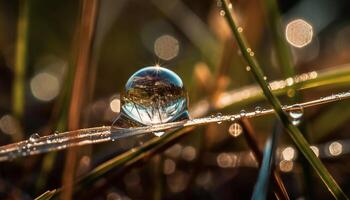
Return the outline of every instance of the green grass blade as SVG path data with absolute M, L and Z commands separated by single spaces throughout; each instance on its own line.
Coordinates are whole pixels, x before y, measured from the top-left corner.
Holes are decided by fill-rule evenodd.
M 28 35 L 29 25 L 28 27 L 29 19 L 29 0 L 21 0 L 19 5 L 20 9 L 19 14 L 17 28 L 17 37 L 15 57 L 14 81 L 13 90 L 13 109 L 14 115 L 20 119 L 23 117 L 24 110 L 25 88 L 25 77 L 27 61 Z
M 221 0 L 225 13 L 225 17 L 241 50 L 243 56 L 251 68 L 251 72 L 263 91 L 264 95 L 275 111 L 278 117 L 282 122 L 284 126 L 298 148 L 303 154 L 320 177 L 329 190 L 336 199 L 348 199 L 345 194 L 322 163 L 316 156 L 310 148 L 308 143 L 301 133 L 298 128 L 293 125 L 290 121 L 286 113 L 283 111 L 280 103 L 276 96 L 271 92 L 264 78 L 265 77 L 263 72 L 257 61 L 251 51 L 249 51 L 248 46 L 245 40 L 238 30 L 230 9 L 228 8 L 228 4 L 226 0 Z

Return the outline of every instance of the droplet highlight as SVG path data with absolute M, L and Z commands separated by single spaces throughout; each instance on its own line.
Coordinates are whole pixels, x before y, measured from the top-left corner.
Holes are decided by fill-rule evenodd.
M 154 132 L 153 134 L 158 137 L 159 137 L 163 136 L 165 132 L 163 131 L 157 131 L 159 132 Z

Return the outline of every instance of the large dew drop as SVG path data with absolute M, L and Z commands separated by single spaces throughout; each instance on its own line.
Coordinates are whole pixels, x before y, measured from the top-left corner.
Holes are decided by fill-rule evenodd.
M 125 90 L 122 94 L 121 103 L 121 112 L 120 114 L 113 123 L 113 127 L 118 127 L 125 128 L 152 125 L 189 119 L 187 107 L 188 99 L 187 93 L 179 76 L 170 70 L 157 66 L 152 66 L 143 68 L 133 74 L 128 80 L 125 86 Z

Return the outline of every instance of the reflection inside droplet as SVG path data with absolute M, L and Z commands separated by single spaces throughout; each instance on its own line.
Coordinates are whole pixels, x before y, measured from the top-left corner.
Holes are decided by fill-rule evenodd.
M 152 66 L 150 67 L 146 67 L 138 71 L 131 76 L 127 82 L 121 100 L 121 113 L 114 122 L 113 125 L 117 127 L 123 127 L 123 128 L 158 124 L 183 120 L 189 118 L 187 107 L 188 98 L 187 93 L 179 76 L 169 70 L 159 66 Z

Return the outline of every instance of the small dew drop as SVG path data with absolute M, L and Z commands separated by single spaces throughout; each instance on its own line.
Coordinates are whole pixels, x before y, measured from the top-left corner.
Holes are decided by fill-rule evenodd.
M 234 116 L 230 118 L 231 121 L 235 121 L 236 119 Z
M 240 34 L 241 33 L 243 32 L 243 28 L 242 27 L 238 27 L 237 30 Z
M 222 117 L 222 112 L 221 114 L 220 112 L 216 114 L 216 117 L 219 119 L 223 118 Z M 220 124 L 223 122 L 221 121 L 216 122 L 219 124 Z
M 255 109 L 255 113 L 261 113 L 262 111 L 261 107 L 260 106 L 256 106 Z
M 249 54 L 250 56 L 254 56 L 256 54 L 254 52 L 250 52 Z
M 252 52 L 251 48 L 247 48 L 246 50 L 248 53 Z
M 235 123 L 231 124 L 228 130 L 230 135 L 234 137 L 237 137 L 242 134 L 243 130 L 240 124 L 238 123 Z
M 241 118 L 242 117 L 246 116 L 246 114 L 247 114 L 245 110 L 241 110 L 240 113 Z
M 161 131 L 157 131 L 159 132 L 154 132 L 153 134 L 158 137 L 162 137 L 160 136 L 164 135 L 165 132 Z
M 41 136 L 37 133 L 32 134 L 29 138 L 29 141 L 33 143 L 37 141 L 40 137 Z
M 232 3 L 229 3 L 228 6 L 229 9 L 232 9 L 233 7 Z
M 246 66 L 246 71 L 250 71 L 251 69 L 251 67 L 250 66 Z
M 262 78 L 265 80 L 267 80 L 267 77 L 265 76 Z
M 220 13 L 221 16 L 225 16 L 225 11 L 223 10 L 221 10 Z

